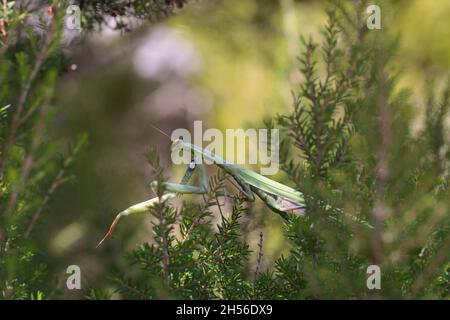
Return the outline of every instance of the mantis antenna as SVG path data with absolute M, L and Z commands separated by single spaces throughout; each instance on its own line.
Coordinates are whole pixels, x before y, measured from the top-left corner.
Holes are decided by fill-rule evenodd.
M 151 127 L 156 130 L 160 133 L 167 137 L 168 138 L 172 141 L 171 137 L 166 133 L 157 127 L 151 124 L 150 125 Z

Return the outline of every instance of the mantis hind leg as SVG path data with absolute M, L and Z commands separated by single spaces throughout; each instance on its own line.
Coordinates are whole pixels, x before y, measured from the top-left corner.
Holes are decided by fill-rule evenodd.
M 261 200 L 265 202 L 269 208 L 276 212 L 280 214 L 285 218 L 285 213 L 291 213 L 302 216 L 306 213 L 304 211 L 305 207 L 303 204 L 294 202 L 290 200 L 281 198 L 279 202 L 280 198 L 276 198 L 272 196 L 272 195 L 254 187 L 254 191 L 261 199 Z M 284 205 L 286 202 L 290 204 L 289 206 Z
M 232 176 L 235 180 L 232 179 L 228 176 L 225 178 L 242 193 L 247 201 L 253 202 L 255 199 L 255 198 L 251 189 L 249 185 L 243 181 L 244 180 L 234 176 Z

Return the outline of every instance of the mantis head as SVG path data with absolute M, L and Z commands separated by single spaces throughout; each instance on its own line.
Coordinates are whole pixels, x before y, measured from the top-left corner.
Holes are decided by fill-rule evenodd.
M 181 150 L 184 146 L 184 142 L 182 138 L 181 137 L 172 141 L 171 150 L 174 152 Z

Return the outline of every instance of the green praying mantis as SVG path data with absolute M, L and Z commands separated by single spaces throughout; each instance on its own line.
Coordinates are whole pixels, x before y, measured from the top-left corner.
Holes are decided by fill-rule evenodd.
M 171 150 L 174 152 L 181 150 L 192 153 L 193 158 L 179 184 L 166 182 L 162 183 L 160 187 L 166 192 L 160 198 L 156 197 L 134 205 L 117 214 L 107 233 L 97 246 L 100 246 L 108 237 L 112 236 L 113 231 L 120 218 L 129 215 L 148 212 L 150 208 L 160 201 L 165 201 L 176 197 L 183 194 L 206 194 L 208 191 L 208 177 L 201 160 L 202 159 L 208 160 L 225 172 L 227 180 L 239 190 L 247 201 L 251 202 L 255 201 L 255 194 L 273 211 L 282 215 L 290 213 L 302 216 L 305 214 L 305 201 L 302 193 L 292 188 L 270 179 L 253 171 L 233 165 L 220 157 L 212 153 L 208 150 L 191 143 L 185 142 L 181 139 L 172 140 Z M 200 186 L 193 186 L 187 184 L 196 169 L 199 173 Z M 158 182 L 154 181 L 149 184 L 153 190 L 157 190 L 158 186 Z M 168 135 L 155 127 L 155 129 L 159 131 L 170 139 Z

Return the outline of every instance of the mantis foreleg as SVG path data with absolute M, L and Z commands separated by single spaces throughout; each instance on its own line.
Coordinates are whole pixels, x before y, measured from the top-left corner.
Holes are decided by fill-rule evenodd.
M 167 191 L 176 193 L 181 194 L 204 194 L 208 192 L 208 178 L 204 166 L 201 164 L 196 164 L 195 161 L 192 161 L 187 170 L 180 184 L 164 182 L 161 185 L 162 188 Z M 195 186 L 187 185 L 187 181 L 188 182 L 193 173 L 196 168 L 198 168 L 200 184 L 199 186 Z M 155 192 L 158 186 L 158 181 L 154 181 L 149 184 Z
M 149 208 L 160 202 L 175 198 L 178 194 L 193 193 L 206 193 L 208 188 L 208 179 L 204 167 L 198 164 L 200 176 L 200 187 L 188 186 L 187 184 L 192 176 L 197 165 L 193 161 L 188 167 L 182 179 L 180 184 L 168 183 L 163 183 L 162 187 L 169 192 L 164 194 L 161 198 L 156 197 L 132 206 L 117 214 L 107 233 L 98 244 L 97 248 L 109 237 L 111 237 L 115 227 L 121 218 L 132 214 L 148 212 Z M 157 189 L 157 182 L 155 181 L 150 184 L 153 189 Z

